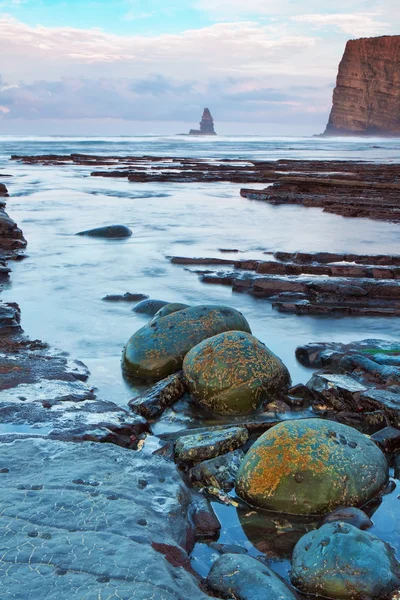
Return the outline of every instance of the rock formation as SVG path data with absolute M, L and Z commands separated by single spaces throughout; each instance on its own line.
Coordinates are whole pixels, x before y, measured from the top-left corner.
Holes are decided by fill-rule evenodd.
M 203 115 L 200 124 L 200 130 L 191 129 L 188 135 L 216 135 L 214 128 L 214 121 L 208 108 L 204 108 Z
M 339 69 L 336 86 L 333 93 L 333 105 L 328 124 L 324 135 L 365 135 L 396 136 L 400 135 L 400 36 L 383 36 L 372 38 L 364 38 L 356 40 L 350 40 L 347 44 Z

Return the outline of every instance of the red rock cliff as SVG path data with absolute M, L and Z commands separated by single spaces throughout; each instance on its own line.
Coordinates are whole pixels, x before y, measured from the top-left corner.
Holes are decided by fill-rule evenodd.
M 348 41 L 339 69 L 336 86 L 333 93 L 333 105 L 328 124 L 324 135 L 371 135 L 400 136 L 400 36 L 384 36 L 372 38 L 365 38 Z

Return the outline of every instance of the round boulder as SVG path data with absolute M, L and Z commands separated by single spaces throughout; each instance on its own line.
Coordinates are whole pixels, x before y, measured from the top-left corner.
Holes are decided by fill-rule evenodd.
M 189 308 L 189 305 L 181 303 L 168 303 L 158 310 L 155 314 L 152 320 L 152 322 L 156 320 L 157 319 L 167 316 L 175 312 L 177 312 L 186 308 Z
M 345 425 L 319 419 L 302 419 L 282 422 L 263 434 L 250 449 L 243 460 L 236 479 L 236 492 L 249 504 L 274 511 L 291 514 L 316 515 L 325 514 L 340 506 L 361 506 L 378 494 L 388 480 L 388 464 L 382 452 L 368 437 Z
M 128 227 L 124 225 L 109 225 L 80 232 L 76 235 L 85 236 L 112 239 L 125 238 L 132 236 L 132 231 Z
M 337 522 L 328 524 L 303 536 L 295 546 L 292 559 L 291 581 L 302 592 L 334 599 L 347 600 L 357 600 L 387 598 L 400 584 L 400 572 L 399 565 L 394 556 L 394 552 L 390 546 L 375 536 L 344 522 Z
M 180 310 L 151 322 L 136 332 L 129 340 L 124 350 L 123 357 L 123 365 L 126 375 L 141 379 L 161 379 L 182 368 L 183 360 L 189 350 L 205 339 L 223 331 L 232 330 L 242 330 L 250 333 L 249 325 L 242 314 L 230 307 L 209 305 L 201 305 Z
M 203 341 L 196 346 L 186 355 L 183 365 L 184 375 L 187 381 L 190 392 L 195 400 L 203 407 L 217 414 L 246 414 L 256 411 L 267 398 L 278 392 L 286 391 L 290 383 L 290 374 L 280 359 L 255 337 L 243 331 L 227 331 Z
M 237 600 L 264 600 L 268 599 L 281 600 L 295 600 L 295 596 L 282 580 L 267 566 L 254 558 L 245 555 L 233 554 L 225 554 L 218 559 L 213 565 L 207 579 L 207 583 L 210 588 L 219 595 L 224 598 L 234 598 Z
M 135 305 L 132 310 L 139 314 L 144 314 L 149 316 L 154 317 L 159 310 L 170 303 L 166 301 L 154 299 L 144 299 L 144 300 Z

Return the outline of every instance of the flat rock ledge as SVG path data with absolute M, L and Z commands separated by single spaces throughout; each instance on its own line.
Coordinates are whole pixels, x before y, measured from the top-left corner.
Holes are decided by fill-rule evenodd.
M 299 314 L 322 314 L 339 313 L 343 315 L 376 316 L 400 316 L 400 255 L 362 255 L 321 252 L 311 253 L 301 252 L 295 253 L 277 252 L 273 253 L 265 252 L 270 255 L 268 259 L 249 259 L 239 260 L 216 257 L 207 258 L 181 257 L 168 257 L 172 264 L 183 265 L 187 268 L 198 266 L 205 268 L 193 270 L 203 283 L 230 286 L 234 292 L 248 293 L 256 297 L 268 299 L 279 312 Z M 222 270 L 215 270 L 216 264 Z
M 2 445 L 0 464 L 0 513 L 2 549 L 0 561 L 1 597 L 5 600 L 35 600 L 39 598 L 87 600 L 118 598 L 122 600 L 187 600 L 205 600 L 210 597 L 203 593 L 190 569 L 187 553 L 189 496 L 174 465 L 161 458 L 133 452 L 116 446 L 92 443 L 74 444 L 44 439 L 25 439 Z

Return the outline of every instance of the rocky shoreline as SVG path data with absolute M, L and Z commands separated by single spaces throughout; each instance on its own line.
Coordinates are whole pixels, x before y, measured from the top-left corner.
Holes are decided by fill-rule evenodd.
M 69 155 L 51 155 L 29 156 L 13 155 L 12 159 L 28 165 L 98 167 L 107 167 L 106 170 L 91 171 L 91 176 L 98 177 L 124 178 L 136 183 L 161 182 L 175 182 L 179 183 L 228 181 L 242 184 L 249 183 L 273 184 L 264 190 L 244 188 L 240 191 L 242 196 L 252 200 L 261 200 L 275 205 L 284 204 L 294 204 L 306 207 L 319 207 L 328 212 L 347 217 L 357 217 L 396 222 L 400 222 L 400 205 L 399 198 L 400 182 L 397 165 L 349 161 L 280 160 L 274 161 L 236 160 L 229 159 L 215 160 L 149 156 L 138 157 L 102 156 L 78 154 Z
M 217 598 L 256 600 L 266 595 L 283 600 L 321 596 L 334 599 L 362 600 L 380 598 L 395 600 L 400 592 L 400 565 L 390 544 L 368 531 L 385 497 L 395 497 L 400 465 L 400 343 L 369 339 L 349 344 L 318 343 L 297 348 L 298 362 L 312 370 L 307 385 L 292 385 L 287 368 L 279 358 L 251 333 L 251 325 L 242 314 L 229 306 L 173 304 L 141 296 L 117 295 L 111 301 L 142 301 L 133 309 L 148 315 L 150 321 L 130 337 L 123 351 L 123 375 L 147 387 L 143 394 L 130 400 L 128 412 L 109 400 L 99 399 L 88 383 L 89 372 L 82 363 L 23 335 L 19 306 L 0 302 L 0 341 L 1 487 L 0 500 L 4 548 L 0 562 L 4 597 L 33 600 L 39 598 L 174 600 Z M 276 253 L 264 261 L 173 257 L 174 265 L 232 267 L 235 271 L 202 273 L 210 282 L 241 286 L 246 291 L 287 303 L 315 300 L 329 312 L 351 300 L 355 309 L 384 311 L 384 301 L 396 314 L 400 257 L 338 254 Z M 1 215 L 10 235 L 4 237 L 4 262 L 19 257 L 26 244 L 21 232 L 4 211 Z M 249 540 L 237 542 L 238 530 L 230 543 L 220 542 L 228 525 L 219 517 L 221 509 L 230 511 Z M 195 551 L 201 547 L 205 555 L 204 576 L 200 576 Z M 274 560 L 291 567 L 289 572 L 277 575 Z M 111 235 L 121 225 L 102 228 L 101 235 Z

